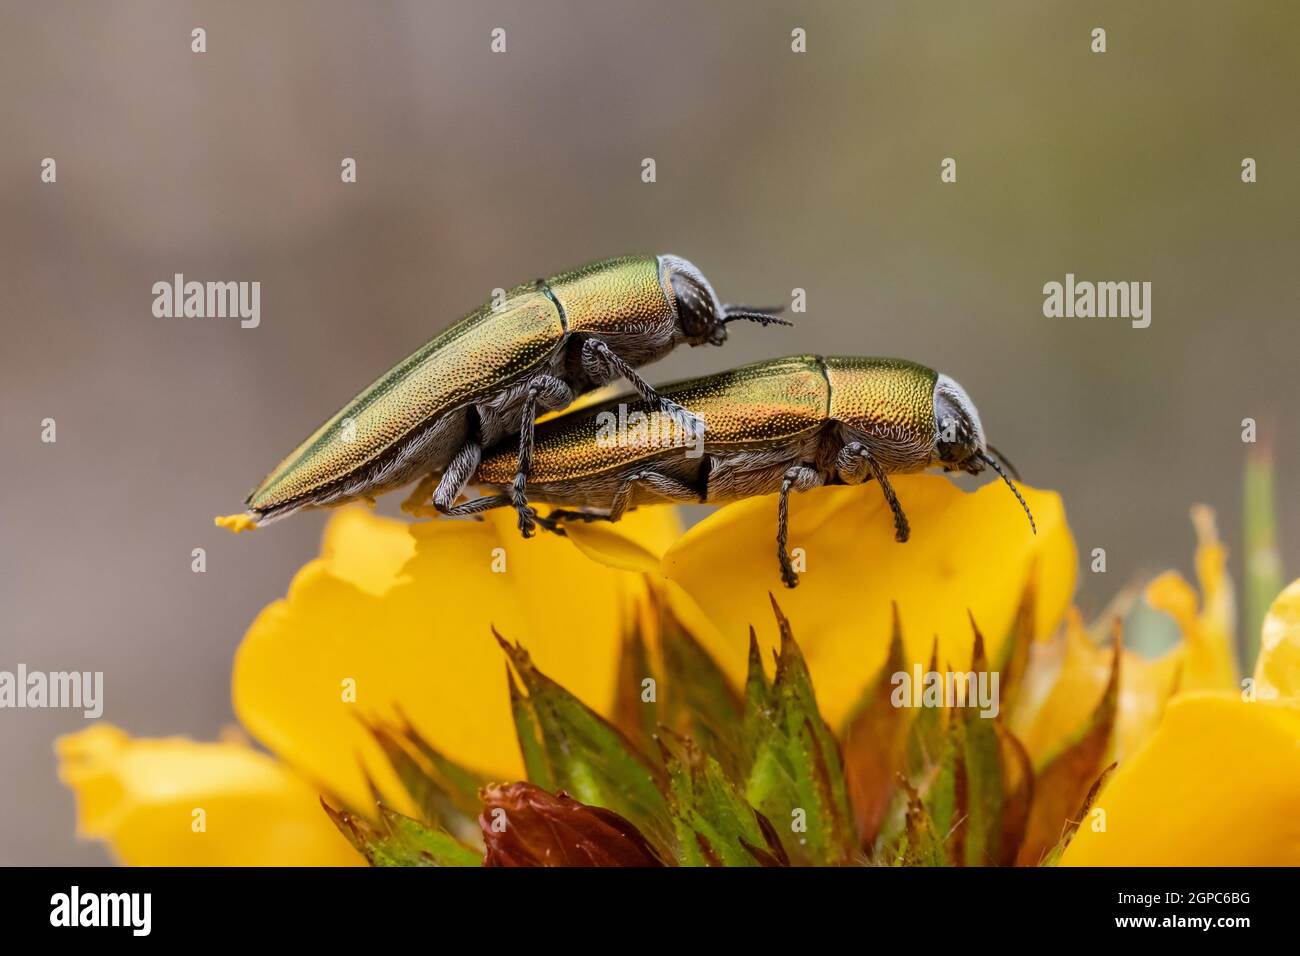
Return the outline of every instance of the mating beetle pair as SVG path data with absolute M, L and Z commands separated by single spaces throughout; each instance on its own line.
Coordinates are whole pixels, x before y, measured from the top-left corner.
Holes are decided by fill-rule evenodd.
M 783 580 L 790 588 L 798 583 L 786 547 L 790 491 L 876 479 L 894 515 L 897 541 L 907 541 L 909 525 L 887 476 L 936 466 L 975 473 L 994 467 L 1029 512 L 1029 508 L 990 452 L 976 408 L 956 381 L 919 365 L 901 360 L 804 356 L 763 362 L 656 391 L 635 370 L 681 344 L 723 344 L 729 322 L 782 323 L 773 310 L 723 305 L 699 270 L 682 258 L 666 255 L 608 260 L 511 290 L 503 304 L 473 312 L 394 367 L 316 430 L 251 493 L 245 505 L 257 524 L 303 509 L 371 497 L 423 478 L 407 509 L 425 514 L 430 490 L 433 513 L 461 516 L 513 506 L 525 537 L 539 524 L 556 531 L 564 520 L 618 520 L 629 506 L 665 502 L 725 502 L 778 492 L 777 548 Z M 629 410 L 667 416 L 666 439 L 647 444 L 602 441 L 599 423 L 626 398 L 564 415 L 535 427 L 538 414 L 567 406 L 574 397 L 622 376 L 641 398 Z M 544 518 L 534 513 L 529 500 L 563 506 Z M 470 483 L 492 492 L 477 499 L 459 500 Z M 700 454 L 682 454 L 682 446 L 702 437 Z

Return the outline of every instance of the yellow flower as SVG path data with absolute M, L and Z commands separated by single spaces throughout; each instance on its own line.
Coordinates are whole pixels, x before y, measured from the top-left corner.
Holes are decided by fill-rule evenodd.
M 80 834 L 108 842 L 118 860 L 129 865 L 339 865 L 360 863 L 360 858 L 343 842 L 321 810 L 317 791 L 275 759 L 239 742 L 197 743 L 181 738 L 134 740 L 112 726 L 98 725 L 57 742 L 61 780 L 77 793 Z
M 777 592 L 783 610 L 798 626 L 800 644 L 813 676 L 823 716 L 837 727 L 885 661 L 891 627 L 891 602 L 897 602 L 909 662 L 928 662 L 937 635 L 940 665 L 965 668 L 971 658 L 970 615 L 977 621 L 995 661 L 1014 620 L 1021 594 L 1031 577 L 1039 595 L 1035 631 L 1044 637 L 1054 630 L 1074 593 L 1076 550 L 1057 494 L 1021 488 L 1037 520 L 1038 534 L 1031 534 L 1022 512 L 1000 484 L 989 484 L 965 494 L 939 474 L 895 477 L 894 487 L 913 528 L 908 544 L 894 542 L 892 517 L 875 485 L 829 488 L 799 497 L 790 508 L 790 546 L 805 551 L 806 567 L 797 590 L 783 591 L 776 569 L 774 498 L 752 499 L 721 509 L 690 529 L 663 557 L 667 577 L 692 597 L 711 625 L 699 625 L 707 647 L 735 680 L 743 679 L 749 626 L 762 625 L 759 637 L 771 646 L 777 636 L 767 625 L 767 593 Z
M 1093 808 L 1106 811 L 1107 831 L 1081 826 L 1062 862 L 1172 862 L 1192 854 L 1191 843 L 1218 850 L 1242 819 L 1269 821 L 1220 859 L 1281 860 L 1300 845 L 1277 812 L 1300 793 L 1296 761 L 1278 754 L 1258 788 L 1240 785 L 1250 766 L 1300 740 L 1294 703 L 1245 704 L 1234 693 L 1230 591 L 1208 513 L 1198 516 L 1201 599 L 1175 576 L 1157 578 L 1145 595 L 1181 625 L 1183 644 L 1155 661 L 1123 648 L 1112 714 L 1105 714 L 1114 650 L 1096 641 L 1070 606 L 1077 558 L 1060 499 L 1050 492 L 1023 489 L 1039 525 L 1031 536 L 1021 511 L 998 484 L 967 494 L 939 475 L 895 479 L 913 528 L 908 545 L 893 542 L 892 520 L 875 486 L 826 488 L 798 496 L 791 509 L 790 545 L 805 562 L 798 590 L 783 590 L 777 570 L 774 496 L 717 510 L 682 534 L 676 508 L 641 508 L 618 524 L 572 524 L 565 538 L 547 534 L 521 541 L 510 513 L 493 512 L 483 521 L 394 522 L 357 507 L 336 512 L 327 525 L 320 557 L 300 569 L 284 597 L 258 614 L 237 653 L 231 683 L 234 709 L 244 727 L 270 754 L 236 743 L 136 740 L 103 726 L 59 741 L 63 778 L 79 795 L 81 833 L 108 841 L 125 863 L 326 863 L 357 862 L 316 799 L 365 812 L 377 794 L 402 814 L 420 814 L 367 724 L 405 721 L 445 757 L 491 781 L 524 778 L 503 658 L 492 629 L 526 649 L 531 664 L 601 714 L 614 714 L 629 619 L 646 614 L 647 598 L 666 601 L 737 689 L 746 679 L 751 624 L 766 652 L 779 646 L 767 594 L 774 592 L 797 634 L 823 717 L 843 729 L 886 666 L 895 605 L 901 629 L 903 663 L 966 670 L 972 663 L 971 619 L 984 636 L 986 657 L 1018 684 L 1013 705 L 998 721 L 1037 774 L 1097 726 L 1106 746 L 1084 762 L 1094 777 L 1103 756 L 1121 762 Z M 1294 585 L 1267 623 L 1257 685 L 1285 697 L 1297 694 L 1300 601 Z M 206 831 L 190 834 L 195 809 L 205 809 Z M 1217 806 L 1196 794 L 1213 782 L 1222 802 Z M 1187 830 L 1207 826 L 1223 839 L 1205 840 Z M 1164 825 L 1140 823 L 1159 809 Z M 1183 692 L 1216 687 L 1221 695 Z
M 1276 599 L 1265 620 L 1253 694 L 1203 691 L 1177 696 L 1149 741 L 1117 771 L 1100 794 L 1095 808 L 1103 812 L 1100 828 L 1085 820 L 1061 860 L 1068 865 L 1300 866 L 1300 820 L 1295 811 L 1300 795 L 1300 591 L 1298 579 Z M 1185 613 L 1180 618 L 1191 657 L 1191 640 L 1204 638 L 1203 624 Z

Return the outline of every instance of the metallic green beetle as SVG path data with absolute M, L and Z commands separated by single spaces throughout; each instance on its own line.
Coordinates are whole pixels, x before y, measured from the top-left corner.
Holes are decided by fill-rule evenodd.
M 523 491 L 530 461 L 533 421 L 540 413 L 565 407 L 579 394 L 624 376 L 650 405 L 681 420 L 686 427 L 698 427 L 678 404 L 662 398 L 633 370 L 683 344 L 723 344 L 727 323 L 737 320 L 786 324 L 770 311 L 722 304 L 698 268 L 680 257 L 665 255 L 609 259 L 512 289 L 500 303 L 485 305 L 442 332 L 370 385 L 293 450 L 246 499 L 247 512 L 260 525 L 298 510 L 376 496 L 425 475 L 441 476 L 431 501 L 439 513 L 473 513 L 456 502 L 479 464 L 482 448 L 518 437 L 510 498 L 525 537 L 532 533 L 534 516 Z
M 699 416 L 707 426 L 702 435 L 657 414 L 653 405 L 622 398 L 566 414 L 537 426 L 526 492 L 531 499 L 578 509 L 557 511 L 537 521 L 555 531 L 563 520 L 618 520 L 629 506 L 665 502 L 720 503 L 778 492 L 777 552 L 784 584 L 793 588 L 798 582 L 787 547 L 789 493 L 829 484 L 856 484 L 875 478 L 893 514 L 898 542 L 908 540 L 909 524 L 887 476 L 937 466 L 976 474 L 992 466 L 1016 495 L 1037 532 L 1026 501 L 990 452 L 977 410 L 965 392 L 952 378 L 903 359 L 802 356 L 767 361 L 663 388 L 661 394 Z M 490 493 L 466 503 L 468 512 L 509 505 L 515 465 L 511 448 L 488 449 L 473 480 Z

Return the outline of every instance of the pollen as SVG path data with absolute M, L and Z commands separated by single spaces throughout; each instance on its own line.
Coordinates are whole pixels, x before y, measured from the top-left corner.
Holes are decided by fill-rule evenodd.
M 258 526 L 257 522 L 251 515 L 244 513 L 232 515 L 214 517 L 215 526 L 225 528 L 236 534 L 243 532 L 256 530 Z

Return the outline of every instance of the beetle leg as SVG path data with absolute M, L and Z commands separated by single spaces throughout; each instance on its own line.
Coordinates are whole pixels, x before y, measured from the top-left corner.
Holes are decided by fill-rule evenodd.
M 857 442 L 852 442 L 844 447 L 837 458 L 837 471 L 846 482 L 854 484 L 862 482 L 866 477 L 865 471 L 877 481 L 891 510 L 894 519 L 897 542 L 904 543 L 909 539 L 910 531 L 909 524 L 887 474 L 865 446 Z
M 567 405 L 573 398 L 572 390 L 562 381 L 551 376 L 540 376 L 532 381 L 527 391 L 522 412 L 517 470 L 510 493 L 512 503 L 517 513 L 519 529 L 525 538 L 531 537 L 535 530 L 537 514 L 527 503 L 526 486 L 534 445 L 535 420 L 539 412 Z
M 467 441 L 452 459 L 443 473 L 432 496 L 433 506 L 438 513 L 448 514 L 467 486 L 478 466 L 481 458 L 482 446 L 478 441 Z
M 616 377 L 624 377 L 646 402 L 657 407 L 664 413 L 676 420 L 681 427 L 695 434 L 702 434 L 704 430 L 704 420 L 677 403 L 663 397 L 637 373 L 635 369 L 623 359 L 600 338 L 591 337 L 584 340 L 582 348 L 582 363 L 585 374 L 595 382 L 602 384 Z
M 471 499 L 452 506 L 442 513 L 449 516 L 458 517 L 477 515 L 484 511 L 513 505 L 510 495 L 498 494 Z
M 798 576 L 793 567 L 793 563 L 787 547 L 788 539 L 788 503 L 791 490 L 805 491 L 822 484 L 822 476 L 813 468 L 806 465 L 796 465 L 787 470 L 783 478 L 778 500 L 778 521 L 777 550 L 783 582 L 789 589 L 798 585 Z
M 861 442 L 851 442 L 841 448 L 836 458 L 835 469 L 841 480 L 848 484 L 860 484 L 872 476 L 865 457 L 867 453 L 866 447 Z
M 559 531 L 559 523 L 568 520 L 580 520 L 588 522 L 600 520 L 614 522 L 619 521 L 630 506 L 633 491 L 638 484 L 646 486 L 661 496 L 685 503 L 700 503 L 701 497 L 697 490 L 673 477 L 652 471 L 636 472 L 622 481 L 615 492 L 610 508 L 607 512 L 557 510 L 544 517 L 537 517 L 537 522 L 552 531 Z

